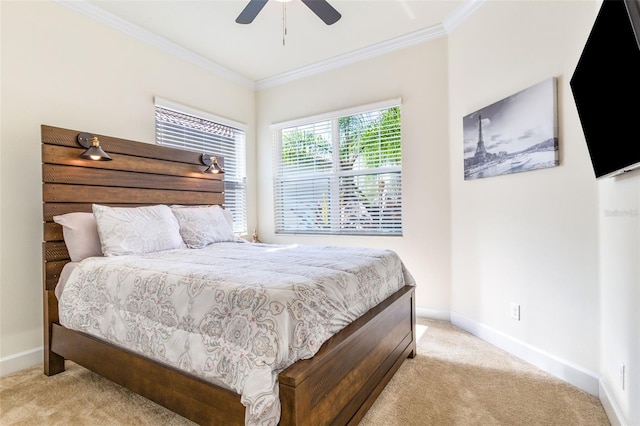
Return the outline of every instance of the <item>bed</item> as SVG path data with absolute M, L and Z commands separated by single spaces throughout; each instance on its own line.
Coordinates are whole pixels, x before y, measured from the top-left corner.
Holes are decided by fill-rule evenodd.
M 56 289 L 65 265 L 70 263 L 69 250 L 64 241 L 62 227 L 52 218 L 70 213 L 92 212 L 94 204 L 115 207 L 222 205 L 224 201 L 222 175 L 204 174 L 199 154 L 165 147 L 98 135 L 102 146 L 114 160 L 108 162 L 83 160 L 77 157 L 83 152 L 75 141 L 79 131 L 42 125 L 44 320 L 44 371 L 47 376 L 64 372 L 65 360 L 73 361 L 200 424 L 245 424 L 245 410 L 240 394 L 202 377 L 87 333 L 61 326 Z M 406 283 L 383 299 L 329 338 L 311 358 L 298 360 L 277 374 L 280 425 L 357 424 L 406 358 L 416 356 L 414 287 Z M 249 243 L 230 243 L 259 250 L 261 245 Z M 224 250 L 231 252 L 234 246 Z

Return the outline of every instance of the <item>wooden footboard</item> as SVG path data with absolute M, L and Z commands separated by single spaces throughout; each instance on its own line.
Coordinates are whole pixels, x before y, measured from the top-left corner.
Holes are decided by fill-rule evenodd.
M 405 358 L 415 356 L 414 288 L 406 286 L 327 341 L 312 359 L 297 362 L 279 375 L 282 414 L 280 425 L 339 425 L 358 424 Z M 201 425 L 244 425 L 244 407 L 240 402 L 240 396 L 203 380 L 80 332 L 70 330 L 58 324 L 52 324 L 51 350 L 56 354 L 79 364 Z
M 312 359 L 298 361 L 279 375 L 281 401 L 283 408 L 281 425 L 322 425 L 335 424 L 340 425 L 357 424 L 407 357 L 414 357 L 416 353 L 414 288 L 406 286 L 327 341 Z

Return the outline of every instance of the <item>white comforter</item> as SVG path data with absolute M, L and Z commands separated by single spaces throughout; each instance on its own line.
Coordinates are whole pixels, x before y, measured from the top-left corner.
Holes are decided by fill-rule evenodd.
M 70 274 L 59 299 L 60 323 L 69 328 L 89 333 L 193 374 L 238 393 L 246 409 L 245 424 L 277 424 L 280 417 L 277 374 L 298 360 L 312 357 L 327 339 L 404 285 L 413 285 L 413 280 L 396 254 L 387 250 L 317 246 L 289 246 L 242 243 L 217 243 L 202 249 L 181 249 L 143 255 L 84 259 Z

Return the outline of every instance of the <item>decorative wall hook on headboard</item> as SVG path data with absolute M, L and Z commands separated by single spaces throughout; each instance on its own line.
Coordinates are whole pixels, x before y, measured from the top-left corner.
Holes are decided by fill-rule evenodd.
M 101 147 L 99 142 L 98 137 L 92 134 L 83 132 L 78 134 L 77 139 L 78 144 L 87 149 L 80 157 L 86 159 L 107 161 L 112 159 Z
M 206 154 L 202 154 L 201 158 L 201 162 L 208 167 L 202 173 L 207 173 L 220 174 L 225 173 L 224 171 L 218 163 L 217 157 Z

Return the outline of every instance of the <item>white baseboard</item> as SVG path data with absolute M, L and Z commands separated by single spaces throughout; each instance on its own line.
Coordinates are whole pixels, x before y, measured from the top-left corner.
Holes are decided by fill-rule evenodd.
M 416 313 L 417 317 L 446 321 L 451 321 L 450 311 L 443 311 L 425 308 L 423 307 L 416 307 Z
M 602 379 L 600 379 L 599 384 L 599 398 L 601 402 L 609 420 L 612 426 L 628 426 L 621 411 L 615 400 L 611 397 L 611 393 L 609 392 L 608 388 Z
M 20 370 L 35 366 L 35 365 L 43 363 L 43 347 L 40 347 L 5 357 L 0 358 L 0 377 L 7 375 Z
M 465 317 L 455 312 L 451 312 L 451 323 L 504 350 L 551 374 L 595 396 L 599 396 L 599 375 L 558 357 L 505 334 L 488 326 Z

